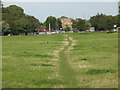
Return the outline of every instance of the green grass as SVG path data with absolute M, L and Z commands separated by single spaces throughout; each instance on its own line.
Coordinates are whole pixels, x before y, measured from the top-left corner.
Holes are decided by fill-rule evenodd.
M 109 70 L 102 69 L 104 70 L 96 69 L 90 69 L 92 70 L 88 70 L 86 74 L 95 75 L 93 74 L 97 74 L 110 73 L 115 73 L 116 71 L 109 69 L 111 70 L 107 69 Z
M 3 55 L 2 53 L 3 59 L 3 87 L 10 88 L 32 88 L 53 87 L 55 86 L 51 83 L 45 83 L 50 81 L 55 82 L 57 81 L 56 74 L 58 68 L 57 63 L 57 61 L 53 60 L 57 58 L 56 57 L 54 54 L 53 56 L 54 50 L 58 50 L 62 45 L 63 44 L 62 41 L 64 40 L 64 36 L 62 35 L 42 35 L 38 36 L 10 36 L 12 37 L 3 36 L 3 45 L 2 49 Z
M 77 39 L 77 44 L 75 45 L 73 50 L 71 51 L 70 55 L 71 60 L 71 64 L 76 72 L 76 76 L 75 76 L 78 81 L 78 85 L 79 87 L 83 86 L 87 86 L 93 88 L 117 88 L 118 86 L 118 36 L 117 34 L 99 33 L 100 32 L 96 33 L 80 34 L 72 34 L 68 36 L 73 37 L 76 41 Z
M 87 33 L 81 34 L 83 33 L 65 34 L 48 35 L 26 36 L 3 36 L 2 39 L 2 64 L 3 70 L 2 68 L 3 73 L 2 74 L 3 88 L 117 88 L 118 86 L 118 35 L 114 33 L 97 32 L 95 33 Z M 65 37 L 66 39 L 65 35 L 69 36 L 67 38 L 69 43 L 65 46 L 63 50 L 58 50 L 61 49 L 64 45 Z M 71 37 L 76 41 L 74 47 L 70 45 L 74 42 L 68 38 Z M 58 56 L 60 57 L 57 57 L 57 53 L 54 51 L 58 51 Z M 69 48 L 73 48 L 70 51 Z

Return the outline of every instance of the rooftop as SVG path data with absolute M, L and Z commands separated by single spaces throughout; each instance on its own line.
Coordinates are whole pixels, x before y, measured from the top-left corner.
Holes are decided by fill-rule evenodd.
M 69 17 L 61 16 L 61 18 L 67 18 Z

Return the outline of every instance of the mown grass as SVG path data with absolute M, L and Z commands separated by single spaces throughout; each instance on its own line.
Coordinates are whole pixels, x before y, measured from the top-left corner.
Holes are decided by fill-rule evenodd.
M 12 37 L 5 36 L 1 37 L 3 38 L 2 43 L 3 45 L 2 50 L 3 72 L 3 80 L 2 78 L 4 88 L 45 88 L 54 87 L 53 83 L 56 82 L 58 82 L 58 80 L 56 77 L 57 72 L 58 68 L 58 64 L 57 66 L 58 61 L 57 60 L 53 60 L 57 58 L 54 54 L 53 56 L 55 50 L 57 50 L 61 47 L 63 43 L 61 42 L 64 40 L 64 36 L 62 35 L 41 35 L 39 36 L 10 36 Z
M 111 70 L 107 69 L 108 70 L 104 69 L 103 70 L 97 69 L 89 69 L 86 73 L 86 74 L 95 75 L 93 74 L 98 74 L 111 73 L 115 73 L 117 71 L 113 70 L 109 69 Z
M 3 74 L 2 72 L 3 78 L 2 77 L 3 84 L 3 88 L 53 88 L 57 87 L 58 88 L 62 87 L 85 88 L 117 88 L 118 86 L 118 35 L 113 33 L 97 32 L 95 33 L 85 33 L 81 34 L 77 33 L 71 34 L 63 34 L 49 35 L 27 36 L 3 36 L 2 45 L 2 60 Z M 68 40 L 69 42 L 68 46 L 66 46 L 63 50 L 59 52 L 59 57 L 58 59 L 54 52 L 60 48 L 65 44 L 61 43 L 64 41 L 65 37 L 64 35 L 67 35 L 77 41 L 74 46 L 71 46 L 72 41 Z M 69 47 L 74 47 L 69 52 L 65 52 L 68 48 Z
M 89 88 L 89 87 L 94 88 L 117 88 L 118 86 L 118 34 L 108 33 L 102 32 L 104 33 L 95 32 L 97 33 L 76 34 L 69 34 L 69 36 L 74 38 L 77 42 L 75 46 L 73 46 L 74 49 L 70 52 L 70 56 L 71 64 L 76 72 L 76 74 L 75 76 L 78 81 L 78 85 L 77 87 L 85 86 Z

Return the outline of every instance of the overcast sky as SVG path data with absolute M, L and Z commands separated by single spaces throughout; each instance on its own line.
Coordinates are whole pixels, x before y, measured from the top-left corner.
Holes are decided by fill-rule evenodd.
M 108 2 L 107 3 L 108 0 L 103 0 L 106 1 L 106 2 L 54 2 L 50 2 L 51 1 L 53 1 L 55 0 L 49 0 L 49 1 L 49 2 L 41 2 L 39 1 L 43 1 L 41 0 L 38 1 L 40 2 L 4 2 L 4 6 L 6 7 L 10 5 L 15 5 L 19 6 L 23 8 L 25 13 L 36 17 L 36 18 L 40 20 L 40 22 L 44 22 L 48 16 L 56 16 L 54 17 L 59 18 L 61 16 L 66 16 L 70 18 L 81 18 L 88 19 L 92 16 L 96 15 L 98 13 L 103 13 L 107 15 L 113 15 L 113 16 L 118 14 L 118 2 L 115 2 L 116 1 L 118 0 L 109 0 L 109 1 L 115 1 L 113 2 Z M 90 1 L 95 1 L 93 0 L 87 0 Z M 56 0 L 56 1 L 60 1 L 61 0 Z M 24 0 L 24 1 L 28 1 L 26 0 Z M 76 0 L 73 1 L 78 1 Z M 82 0 L 79 0 L 79 1 L 81 1 Z M 21 1 L 23 1 L 21 0 L 19 0 Z M 32 1 L 34 0 L 30 0 Z M 48 0 L 45 0 L 47 1 L 48 1 Z
M 1 0 L 4 2 L 116 2 L 120 1 L 120 0 Z

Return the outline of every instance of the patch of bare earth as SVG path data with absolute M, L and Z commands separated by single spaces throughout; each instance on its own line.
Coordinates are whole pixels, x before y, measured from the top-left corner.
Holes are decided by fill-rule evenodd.
M 2 56 L 2 59 L 6 58 L 10 58 L 12 56 Z
M 72 50 L 74 45 L 76 45 L 76 42 L 78 42 L 71 37 L 69 37 L 70 42 L 71 40 L 71 44 L 68 48 L 68 51 Z
M 69 44 L 67 37 L 68 36 L 64 36 L 67 38 L 63 39 L 65 40 L 61 42 L 62 44 L 62 46 L 60 47 L 52 53 L 49 54 L 51 55 L 55 55 L 53 56 L 57 57 L 51 60 L 58 60 L 58 56 L 60 51 L 62 51 L 65 47 L 66 46 Z
M 80 58 L 78 57 L 71 57 L 70 59 L 72 60 L 69 60 L 69 64 L 71 64 L 72 68 L 77 69 L 75 68 L 79 69 L 82 68 L 80 69 L 84 68 L 88 68 L 92 66 L 89 65 L 89 67 L 87 62 L 79 61 L 81 62 L 75 62 L 73 61 Z M 68 48 L 67 53 L 70 53 L 70 50 L 74 49 L 73 46 L 76 45 L 77 41 L 75 40 L 71 37 L 69 37 L 69 39 L 71 42 L 71 44 Z

